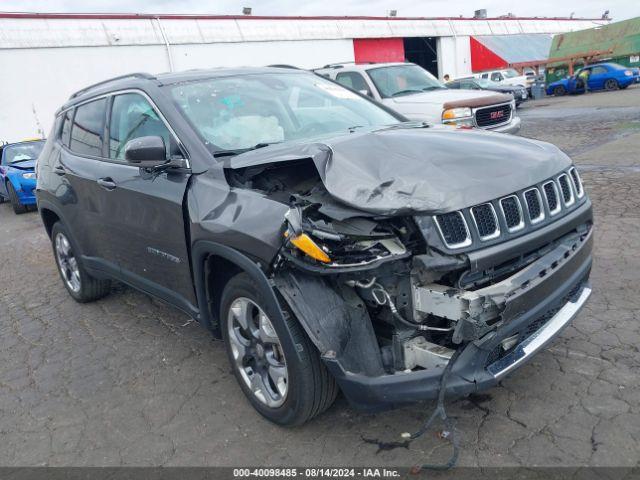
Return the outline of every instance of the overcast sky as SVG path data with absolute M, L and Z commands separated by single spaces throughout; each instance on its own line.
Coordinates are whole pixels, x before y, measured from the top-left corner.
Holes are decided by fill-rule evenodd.
M 115 13 L 134 12 L 141 13 L 240 14 L 243 6 L 252 6 L 254 15 L 362 15 L 381 16 L 391 9 L 397 9 L 399 16 L 472 16 L 475 9 L 486 8 L 490 17 L 511 13 L 521 16 L 568 16 L 575 12 L 575 17 L 600 17 L 607 8 L 615 21 L 640 16 L 640 2 L 636 0 L 524 0 L 517 1 L 501 0 L 329 0 L 316 1 L 292 0 L 130 0 L 0 0 L 0 11 L 61 12 L 100 12 Z

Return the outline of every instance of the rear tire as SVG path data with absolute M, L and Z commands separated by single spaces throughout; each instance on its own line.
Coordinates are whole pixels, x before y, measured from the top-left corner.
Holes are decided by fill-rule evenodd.
M 27 206 L 21 204 L 16 192 L 11 182 L 9 180 L 6 185 L 9 198 L 15 214 L 22 214 L 27 212 Z
M 616 79 L 607 79 L 604 84 L 605 90 L 610 91 L 618 90 L 619 89 L 619 85 Z
M 554 96 L 564 96 L 566 93 L 566 88 L 564 87 L 565 86 L 559 85 L 555 87 L 554 88 L 553 92 Z
M 267 419 L 279 425 L 290 426 L 303 424 L 332 406 L 338 392 L 337 384 L 320 359 L 320 355 L 292 313 L 285 311 L 284 322 L 277 313 L 270 310 L 257 285 L 247 273 L 240 273 L 231 279 L 226 286 L 222 295 L 220 312 L 221 328 L 228 356 L 235 376 L 244 394 L 255 409 Z M 274 365 L 280 370 L 273 376 L 271 369 Z M 270 332 L 263 336 L 264 331 Z
M 100 280 L 95 278 L 88 274 L 83 265 L 80 257 L 76 255 L 77 249 L 65 227 L 61 222 L 57 222 L 52 226 L 51 237 L 55 261 L 64 285 L 70 295 L 79 303 L 85 303 L 97 300 L 105 296 L 109 293 L 111 284 L 110 280 Z

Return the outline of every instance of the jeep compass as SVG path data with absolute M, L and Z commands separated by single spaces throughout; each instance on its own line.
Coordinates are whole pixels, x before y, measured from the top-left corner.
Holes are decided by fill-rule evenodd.
M 111 281 L 123 282 L 184 311 L 225 341 L 228 358 L 242 391 L 260 414 L 281 425 L 301 424 L 328 408 L 340 390 L 355 408 L 382 409 L 439 396 L 461 396 L 492 387 L 543 349 L 576 315 L 591 293 L 588 280 L 592 259 L 592 207 L 578 172 L 566 155 L 550 144 L 499 133 L 412 122 L 361 94 L 309 72 L 278 67 L 194 71 L 159 75 L 133 74 L 93 85 L 73 95 L 60 109 L 37 166 L 37 201 L 64 287 L 77 302 L 95 301 L 109 293 Z M 447 367 L 447 382 L 439 382 Z

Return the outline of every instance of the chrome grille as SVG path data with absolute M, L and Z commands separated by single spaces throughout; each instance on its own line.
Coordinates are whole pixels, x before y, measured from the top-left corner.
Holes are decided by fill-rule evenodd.
M 472 207 L 471 211 L 474 222 L 480 238 L 482 240 L 489 240 L 495 238 L 500 235 L 500 231 L 496 214 L 493 205 L 490 203 L 486 203 L 478 206 Z
M 560 186 L 564 203 L 567 207 L 573 204 L 575 200 L 573 195 L 573 191 L 570 185 L 568 176 L 565 174 L 563 174 L 558 177 L 558 182 Z
M 540 193 L 537 188 L 533 188 L 524 192 L 525 202 L 527 209 L 529 217 L 530 222 L 534 224 L 544 220 L 545 214 L 542 205 Z
M 479 108 L 475 113 L 475 118 L 477 126 L 482 127 L 488 127 L 501 124 L 509 121 L 511 117 L 511 104 L 493 106 L 484 108 Z
M 503 216 L 509 232 L 514 232 L 524 228 L 524 219 L 520 202 L 517 196 L 513 195 L 512 196 L 506 197 L 500 200 L 500 204 Z
M 464 217 L 460 211 L 456 211 L 436 216 L 436 222 L 443 238 L 446 244 L 449 248 L 461 248 L 471 244 L 471 236 Z
M 578 205 L 582 204 L 586 193 L 575 167 L 571 167 L 557 176 L 505 196 L 459 210 L 438 215 L 432 218 L 445 246 L 451 249 L 464 248 L 480 242 L 489 242 L 505 236 L 509 237 L 519 231 L 528 231 L 544 226 L 569 212 Z
M 558 192 L 555 182 L 549 181 L 543 185 L 544 194 L 546 199 L 548 209 L 551 215 L 554 215 L 560 212 L 561 208 L 559 199 Z

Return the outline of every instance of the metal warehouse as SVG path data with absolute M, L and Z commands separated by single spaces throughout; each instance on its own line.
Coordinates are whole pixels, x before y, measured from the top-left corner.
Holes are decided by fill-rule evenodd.
M 409 61 L 417 63 L 441 78 L 446 74 L 456 78 L 484 68 L 501 67 L 513 62 L 540 60 L 537 45 L 548 45 L 552 35 L 595 27 L 608 23 L 607 19 L 530 18 L 413 18 L 391 17 L 266 17 L 260 16 L 51 14 L 0 13 L 0 61 L 3 73 L 0 77 L 0 140 L 13 141 L 47 134 L 55 111 L 76 90 L 109 77 L 136 71 L 158 72 L 222 66 L 288 64 L 310 69 L 334 62 Z M 528 45 L 519 50 L 516 45 Z

